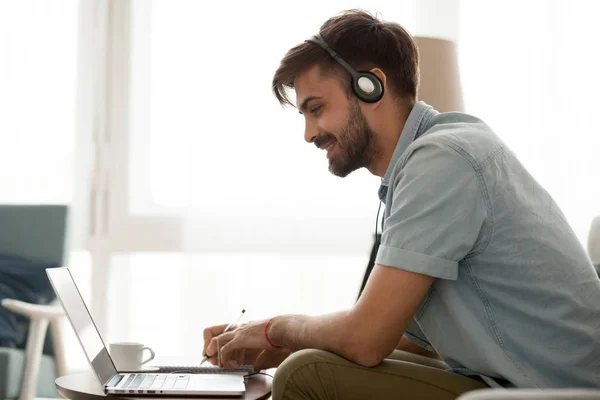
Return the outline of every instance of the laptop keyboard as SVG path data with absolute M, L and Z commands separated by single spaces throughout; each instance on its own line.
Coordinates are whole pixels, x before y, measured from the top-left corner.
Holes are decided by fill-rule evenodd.
M 185 389 L 189 382 L 189 375 L 181 375 L 177 374 L 167 375 L 145 374 L 131 374 L 119 389 L 143 389 L 148 390 L 163 389 Z

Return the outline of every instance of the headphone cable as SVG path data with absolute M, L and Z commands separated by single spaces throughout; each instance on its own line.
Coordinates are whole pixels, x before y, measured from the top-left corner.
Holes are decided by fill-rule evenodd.
M 378 224 L 381 207 L 382 202 L 380 200 L 379 204 L 376 219 L 376 223 L 375 236 L 377 237 Z

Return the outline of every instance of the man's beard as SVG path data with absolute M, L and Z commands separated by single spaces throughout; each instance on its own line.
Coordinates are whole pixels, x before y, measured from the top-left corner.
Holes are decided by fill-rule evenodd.
M 329 168 L 330 172 L 339 177 L 345 177 L 354 171 L 360 168 L 369 166 L 372 162 L 376 154 L 375 135 L 373 131 L 369 126 L 359 106 L 358 101 L 354 101 L 350 103 L 349 118 L 347 124 L 340 132 L 337 137 L 330 133 L 326 133 L 316 141 L 316 144 L 329 142 L 335 140 L 336 147 L 332 150 L 336 154 L 332 154 L 329 160 Z

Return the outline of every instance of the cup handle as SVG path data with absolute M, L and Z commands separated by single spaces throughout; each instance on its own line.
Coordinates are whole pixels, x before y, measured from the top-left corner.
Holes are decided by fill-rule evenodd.
M 154 359 L 155 355 L 155 352 L 149 347 L 144 347 L 142 350 L 142 351 L 147 350 L 150 352 L 150 357 L 143 361 L 142 361 L 141 365 L 145 364 Z

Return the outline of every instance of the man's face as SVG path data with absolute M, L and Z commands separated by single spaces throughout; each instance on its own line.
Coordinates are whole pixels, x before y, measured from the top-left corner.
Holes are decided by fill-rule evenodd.
M 297 77 L 294 82 L 298 110 L 304 115 L 306 124 L 305 131 L 305 140 L 326 151 L 329 162 L 329 170 L 337 176 L 344 177 L 362 167 L 367 167 L 372 161 L 375 154 L 375 133 L 370 127 L 360 108 L 359 101 L 352 94 L 348 95 L 337 77 L 323 73 L 318 66 L 314 66 Z

